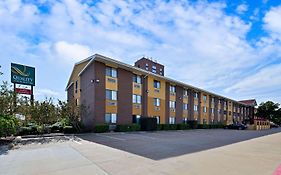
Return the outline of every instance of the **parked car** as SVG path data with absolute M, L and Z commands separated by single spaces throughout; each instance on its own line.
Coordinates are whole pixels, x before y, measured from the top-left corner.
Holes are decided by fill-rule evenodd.
M 270 128 L 278 128 L 279 126 L 273 122 L 270 122 Z
M 230 124 L 225 127 L 225 129 L 235 129 L 242 130 L 247 129 L 247 126 L 241 123 L 233 123 L 235 124 Z

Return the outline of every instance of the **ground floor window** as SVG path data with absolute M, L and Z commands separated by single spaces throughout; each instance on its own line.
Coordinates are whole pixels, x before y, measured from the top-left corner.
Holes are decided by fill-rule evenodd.
M 133 115 L 133 123 L 135 123 L 139 124 L 139 121 L 141 116 L 139 115 Z
M 155 116 L 153 117 L 157 119 L 157 124 L 160 124 L 160 116 Z
M 105 121 L 106 123 L 110 123 L 115 124 L 117 120 L 117 114 L 111 113 L 106 113 L 105 117 Z
M 175 124 L 175 117 L 169 117 L 169 124 Z
M 205 119 L 203 119 L 203 124 L 207 124 L 207 120 Z
M 187 124 L 187 120 L 188 122 L 187 118 L 183 118 L 183 123 L 186 124 Z

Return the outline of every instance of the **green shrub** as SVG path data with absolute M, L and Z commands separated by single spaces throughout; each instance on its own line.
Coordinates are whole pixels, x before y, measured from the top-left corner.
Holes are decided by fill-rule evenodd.
M 170 125 L 168 124 L 162 124 L 162 130 L 170 130 Z
M 198 126 L 198 121 L 194 120 L 190 120 L 187 122 L 191 128 L 192 129 L 196 129 Z
M 181 124 L 177 124 L 177 129 L 180 130 L 184 130 L 191 129 L 190 125 L 189 124 L 185 124 L 183 123 Z
M 63 132 L 67 134 L 76 133 L 76 129 L 72 126 L 64 126 L 63 128 Z
M 0 137 L 4 137 L 9 136 L 16 134 L 16 129 L 18 125 L 18 121 L 15 117 L 11 116 L 0 116 Z
M 158 124 L 157 126 L 157 130 L 163 130 L 163 125 L 165 124 Z
M 96 125 L 94 128 L 94 132 L 97 133 L 101 133 L 110 131 L 109 130 L 109 125 L 107 124 L 99 124 L 101 125 Z
M 198 124 L 198 129 L 209 129 L 210 128 L 208 124 Z
M 169 124 L 169 129 L 172 130 L 177 130 L 177 124 Z
M 129 125 L 116 125 L 115 131 L 118 132 L 124 132 L 135 131 L 139 131 L 140 129 L 140 125 L 136 124 L 133 124 Z

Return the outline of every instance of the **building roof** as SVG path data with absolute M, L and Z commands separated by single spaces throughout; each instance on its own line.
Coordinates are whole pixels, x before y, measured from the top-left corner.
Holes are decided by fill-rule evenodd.
M 107 64 L 109 63 L 121 68 L 127 70 L 131 71 L 135 73 L 146 74 L 146 76 L 151 75 L 160 79 L 163 79 L 171 83 L 172 83 L 183 86 L 183 87 L 188 89 L 192 89 L 196 91 L 204 92 L 211 95 L 224 99 L 230 100 L 242 105 L 253 106 L 251 105 L 234 100 L 220 95 L 207 91 L 203 89 L 199 88 L 193 86 L 167 77 L 156 74 L 134 66 L 124 63 L 119 61 L 102 55 L 96 54 L 87 58 L 84 62 L 87 61 L 87 64 L 81 70 L 78 74 L 78 76 L 82 75 L 85 70 L 90 66 L 93 61 L 96 61 L 101 62 Z M 67 86 L 68 88 L 70 82 L 69 82 Z M 73 71 L 75 68 L 74 66 L 74 68 Z
M 238 101 L 244 104 L 252 106 L 256 106 L 257 104 L 256 100 L 254 99 L 250 99 L 248 100 L 244 100 Z

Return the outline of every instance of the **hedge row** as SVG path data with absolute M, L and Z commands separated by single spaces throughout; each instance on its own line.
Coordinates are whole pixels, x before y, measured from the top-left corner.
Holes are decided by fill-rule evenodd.
M 198 124 L 197 128 L 200 129 L 213 129 L 224 128 L 224 125 L 220 124 Z

